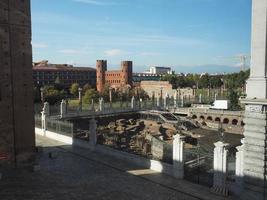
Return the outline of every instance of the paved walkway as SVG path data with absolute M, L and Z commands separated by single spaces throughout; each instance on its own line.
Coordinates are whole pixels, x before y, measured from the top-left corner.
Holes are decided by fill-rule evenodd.
M 151 200 L 186 200 L 209 199 L 213 200 L 220 199 L 229 199 L 216 196 L 210 193 L 208 188 L 192 184 L 186 181 L 182 181 L 153 171 L 148 169 L 144 169 L 130 163 L 105 155 L 78 148 L 74 148 L 52 140 L 43 137 L 37 136 L 37 145 L 43 146 L 43 152 L 38 153 L 38 161 L 41 167 L 40 171 L 35 172 L 25 169 L 16 169 L 2 170 L 3 176 L 0 182 L 0 200 L 73 200 L 77 199 L 112 200 Z M 57 158 L 49 159 L 49 152 L 52 152 Z

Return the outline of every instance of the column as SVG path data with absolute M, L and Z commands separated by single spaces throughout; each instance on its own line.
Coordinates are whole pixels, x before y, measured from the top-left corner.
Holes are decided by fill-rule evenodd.
M 89 137 L 89 141 L 91 146 L 94 147 L 97 143 L 97 120 L 96 122 L 95 118 L 94 118 L 90 120 L 89 125 L 89 135 L 90 133 Z
M 202 101 L 202 94 L 199 94 L 199 102 L 201 105 Z
M 82 88 L 80 88 L 78 89 L 79 95 L 79 111 L 82 111 Z
M 131 109 L 134 110 L 135 108 L 135 100 L 134 96 L 132 96 L 131 103 Z
M 216 143 L 213 144 L 215 145 L 214 152 L 214 169 L 213 186 L 212 191 L 219 194 L 223 195 L 227 195 L 228 193 L 227 184 L 226 186 L 227 170 L 227 163 L 228 149 L 229 144 L 224 143 L 220 141 Z
M 155 104 L 155 91 L 153 91 L 152 94 L 152 108 L 154 108 Z
M 163 102 L 164 109 L 167 109 L 168 105 L 167 106 L 168 102 L 168 93 L 166 93 L 164 97 Z
M 184 97 L 185 96 L 181 95 L 181 107 L 184 107 Z
M 41 116 L 42 120 L 41 118 L 42 122 L 42 129 L 45 131 L 47 128 L 47 124 L 46 120 L 48 116 L 49 118 L 50 114 L 50 110 L 49 103 L 47 102 L 45 102 L 43 108 L 42 113 L 41 111 L 42 118 Z
M 174 108 L 177 108 L 177 103 L 178 95 L 177 91 L 175 91 L 174 98 Z
M 60 117 L 63 118 L 67 113 L 67 105 L 66 100 L 62 100 L 60 106 Z
M 93 98 L 91 101 L 91 110 L 94 112 L 95 111 L 94 100 Z
M 160 108 L 160 95 L 158 95 L 157 100 L 157 108 Z
M 174 175 L 176 178 L 183 179 L 184 175 L 184 158 L 183 154 L 184 144 L 184 139 L 185 137 L 178 134 L 177 134 L 172 137 L 174 137 L 173 144 L 173 169 Z
M 104 111 L 104 101 L 102 97 L 99 99 L 99 110 L 100 112 Z
M 240 199 L 259 200 L 267 200 L 267 158 L 267 135 L 266 131 L 267 123 L 267 77 L 267 19 L 267 0 L 252 0 L 252 30 L 251 53 L 251 64 L 250 77 L 247 82 L 246 92 L 247 94 L 247 99 L 240 101 L 245 104 L 245 115 L 244 120 L 245 124 L 244 129 L 244 166 L 244 188 Z

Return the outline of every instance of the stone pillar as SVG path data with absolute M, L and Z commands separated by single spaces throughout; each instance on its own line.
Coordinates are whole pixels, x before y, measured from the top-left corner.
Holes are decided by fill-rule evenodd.
M 163 100 L 164 109 L 167 109 L 168 105 L 168 94 L 166 93 Z
M 90 144 L 93 148 L 97 143 L 97 122 L 94 118 L 90 120 L 89 125 L 89 130 L 90 134 L 89 139 Z
M 94 100 L 92 98 L 91 105 L 91 110 L 94 111 L 95 111 Z
M 184 107 L 184 97 L 185 96 L 181 95 L 181 107 Z
M 82 88 L 78 88 L 78 92 L 79 96 L 78 94 L 79 98 L 79 102 L 82 101 Z
M 199 94 L 199 102 L 201 105 L 202 101 L 202 94 Z
M 160 108 L 160 96 L 158 96 L 157 99 L 157 108 Z
M 212 190 L 217 193 L 219 194 L 226 195 L 228 194 L 228 190 L 226 185 L 227 169 L 227 163 L 228 149 L 229 144 L 224 143 L 220 141 L 216 143 L 213 144 L 215 145 L 214 152 L 214 169 L 213 186 Z
M 183 154 L 184 144 L 184 139 L 185 137 L 178 134 L 177 134 L 172 137 L 174 137 L 173 144 L 173 167 L 174 175 L 176 178 L 183 179 L 184 175 L 184 158 Z
M 63 118 L 67 113 L 67 105 L 66 100 L 62 100 L 60 106 L 60 117 Z
M 99 110 L 100 112 L 104 111 L 104 99 L 101 97 L 99 100 Z
M 244 173 L 244 188 L 240 199 L 259 200 L 267 200 L 267 133 L 266 129 L 267 125 L 267 62 L 267 11 L 267 0 L 252 0 L 252 31 L 251 54 L 251 62 L 250 77 L 247 82 L 246 92 L 247 94 L 247 99 L 240 101 L 245 104 L 245 113 L 244 120 L 245 124 L 244 129 Z
M 142 101 L 143 101 L 141 97 L 139 100 L 139 108 L 141 111 L 142 107 Z
M 154 108 L 155 105 L 155 91 L 153 91 L 152 94 L 152 104 Z
M 42 120 L 41 118 L 42 122 L 42 129 L 45 131 L 47 128 L 47 124 L 46 120 L 48 116 L 49 118 L 50 114 L 50 107 L 48 102 L 45 102 L 43 108 L 42 113 L 41 111 L 42 118 L 41 116 Z
M 177 108 L 177 103 L 178 95 L 177 91 L 175 91 L 174 98 L 174 108 Z
M 244 139 L 241 140 L 242 145 L 235 148 L 237 149 L 236 156 L 236 163 L 235 184 L 236 185 L 235 189 L 235 193 L 238 195 L 240 195 L 242 191 L 243 187 L 244 169 Z
M 131 103 L 131 109 L 134 110 L 135 108 L 135 100 L 134 96 L 132 96 Z
M 111 104 L 112 102 L 112 88 L 109 88 L 109 100 Z
M 78 88 L 79 96 L 79 111 L 82 111 L 82 88 Z

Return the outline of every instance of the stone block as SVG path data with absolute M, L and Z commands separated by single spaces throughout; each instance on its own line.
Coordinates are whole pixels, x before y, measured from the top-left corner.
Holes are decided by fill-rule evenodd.
M 3 24 L 8 23 L 8 0 L 1 0 L 0 3 L 0 23 Z
M 58 153 L 56 152 L 49 152 L 49 158 L 54 159 L 58 157 Z
M 250 180 L 251 184 L 252 182 L 256 183 L 254 184 L 257 185 L 261 182 L 263 181 L 264 183 L 264 176 L 265 178 L 264 174 L 260 173 L 254 172 L 250 169 L 246 170 L 246 165 L 244 171 L 244 175 L 245 179 L 244 177 L 245 182 L 248 182 L 245 180 Z
M 42 153 L 43 151 L 43 147 L 39 146 L 36 146 L 36 152 L 38 153 Z
M 30 4 L 28 0 L 21 1 L 15 0 L 9 0 L 10 10 L 10 23 L 16 25 L 20 25 L 29 26 L 30 28 L 31 24 L 31 15 Z
M 247 157 L 261 161 L 263 161 L 264 163 L 265 159 L 266 156 L 264 151 L 258 152 L 248 151 L 247 153 L 246 151 L 246 156 L 244 157 Z M 251 161 L 249 162 L 254 162 L 254 160 L 247 160 L 248 162 Z
M 265 169 L 264 167 L 260 166 L 255 166 L 255 164 L 253 163 L 247 163 L 246 161 L 245 167 L 248 171 L 248 169 L 253 169 L 254 172 L 259 173 L 264 173 Z
M 255 131 L 251 130 L 253 131 L 248 130 L 247 126 L 246 129 L 244 133 L 244 135 L 249 136 L 249 137 L 259 139 L 264 140 L 266 137 L 265 133 L 256 132 L 256 129 Z
M 246 132 L 244 132 L 245 139 L 245 143 L 248 145 L 253 145 L 258 146 L 265 147 L 265 140 L 259 139 L 252 137 L 246 135 Z
M 249 126 L 250 125 L 254 125 L 261 126 L 265 127 L 267 123 L 267 121 L 265 119 L 253 118 L 249 118 L 245 116 L 244 120 L 243 120 L 245 124 Z
M 243 148 L 248 152 L 250 152 L 251 151 L 257 153 L 262 153 L 263 152 L 263 148 L 265 147 L 253 145 L 247 145 Z
M 265 165 L 265 161 L 260 159 L 258 159 L 254 157 L 247 156 L 247 155 L 246 153 L 244 157 L 245 161 L 244 159 L 244 163 L 246 166 L 246 163 L 254 165 L 260 167 L 264 167 Z
M 35 172 L 42 170 L 41 169 L 40 165 L 38 164 L 32 166 L 32 171 Z

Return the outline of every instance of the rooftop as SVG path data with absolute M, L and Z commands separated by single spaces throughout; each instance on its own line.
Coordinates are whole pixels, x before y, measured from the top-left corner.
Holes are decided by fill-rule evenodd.
M 49 71 L 53 70 L 60 71 L 67 71 L 65 70 L 72 71 L 90 71 L 94 71 L 97 69 L 90 67 L 74 67 L 73 65 L 65 64 L 52 64 L 47 61 L 47 60 L 43 60 L 45 61 L 35 62 L 33 64 L 33 69 L 36 70 L 42 70 Z

